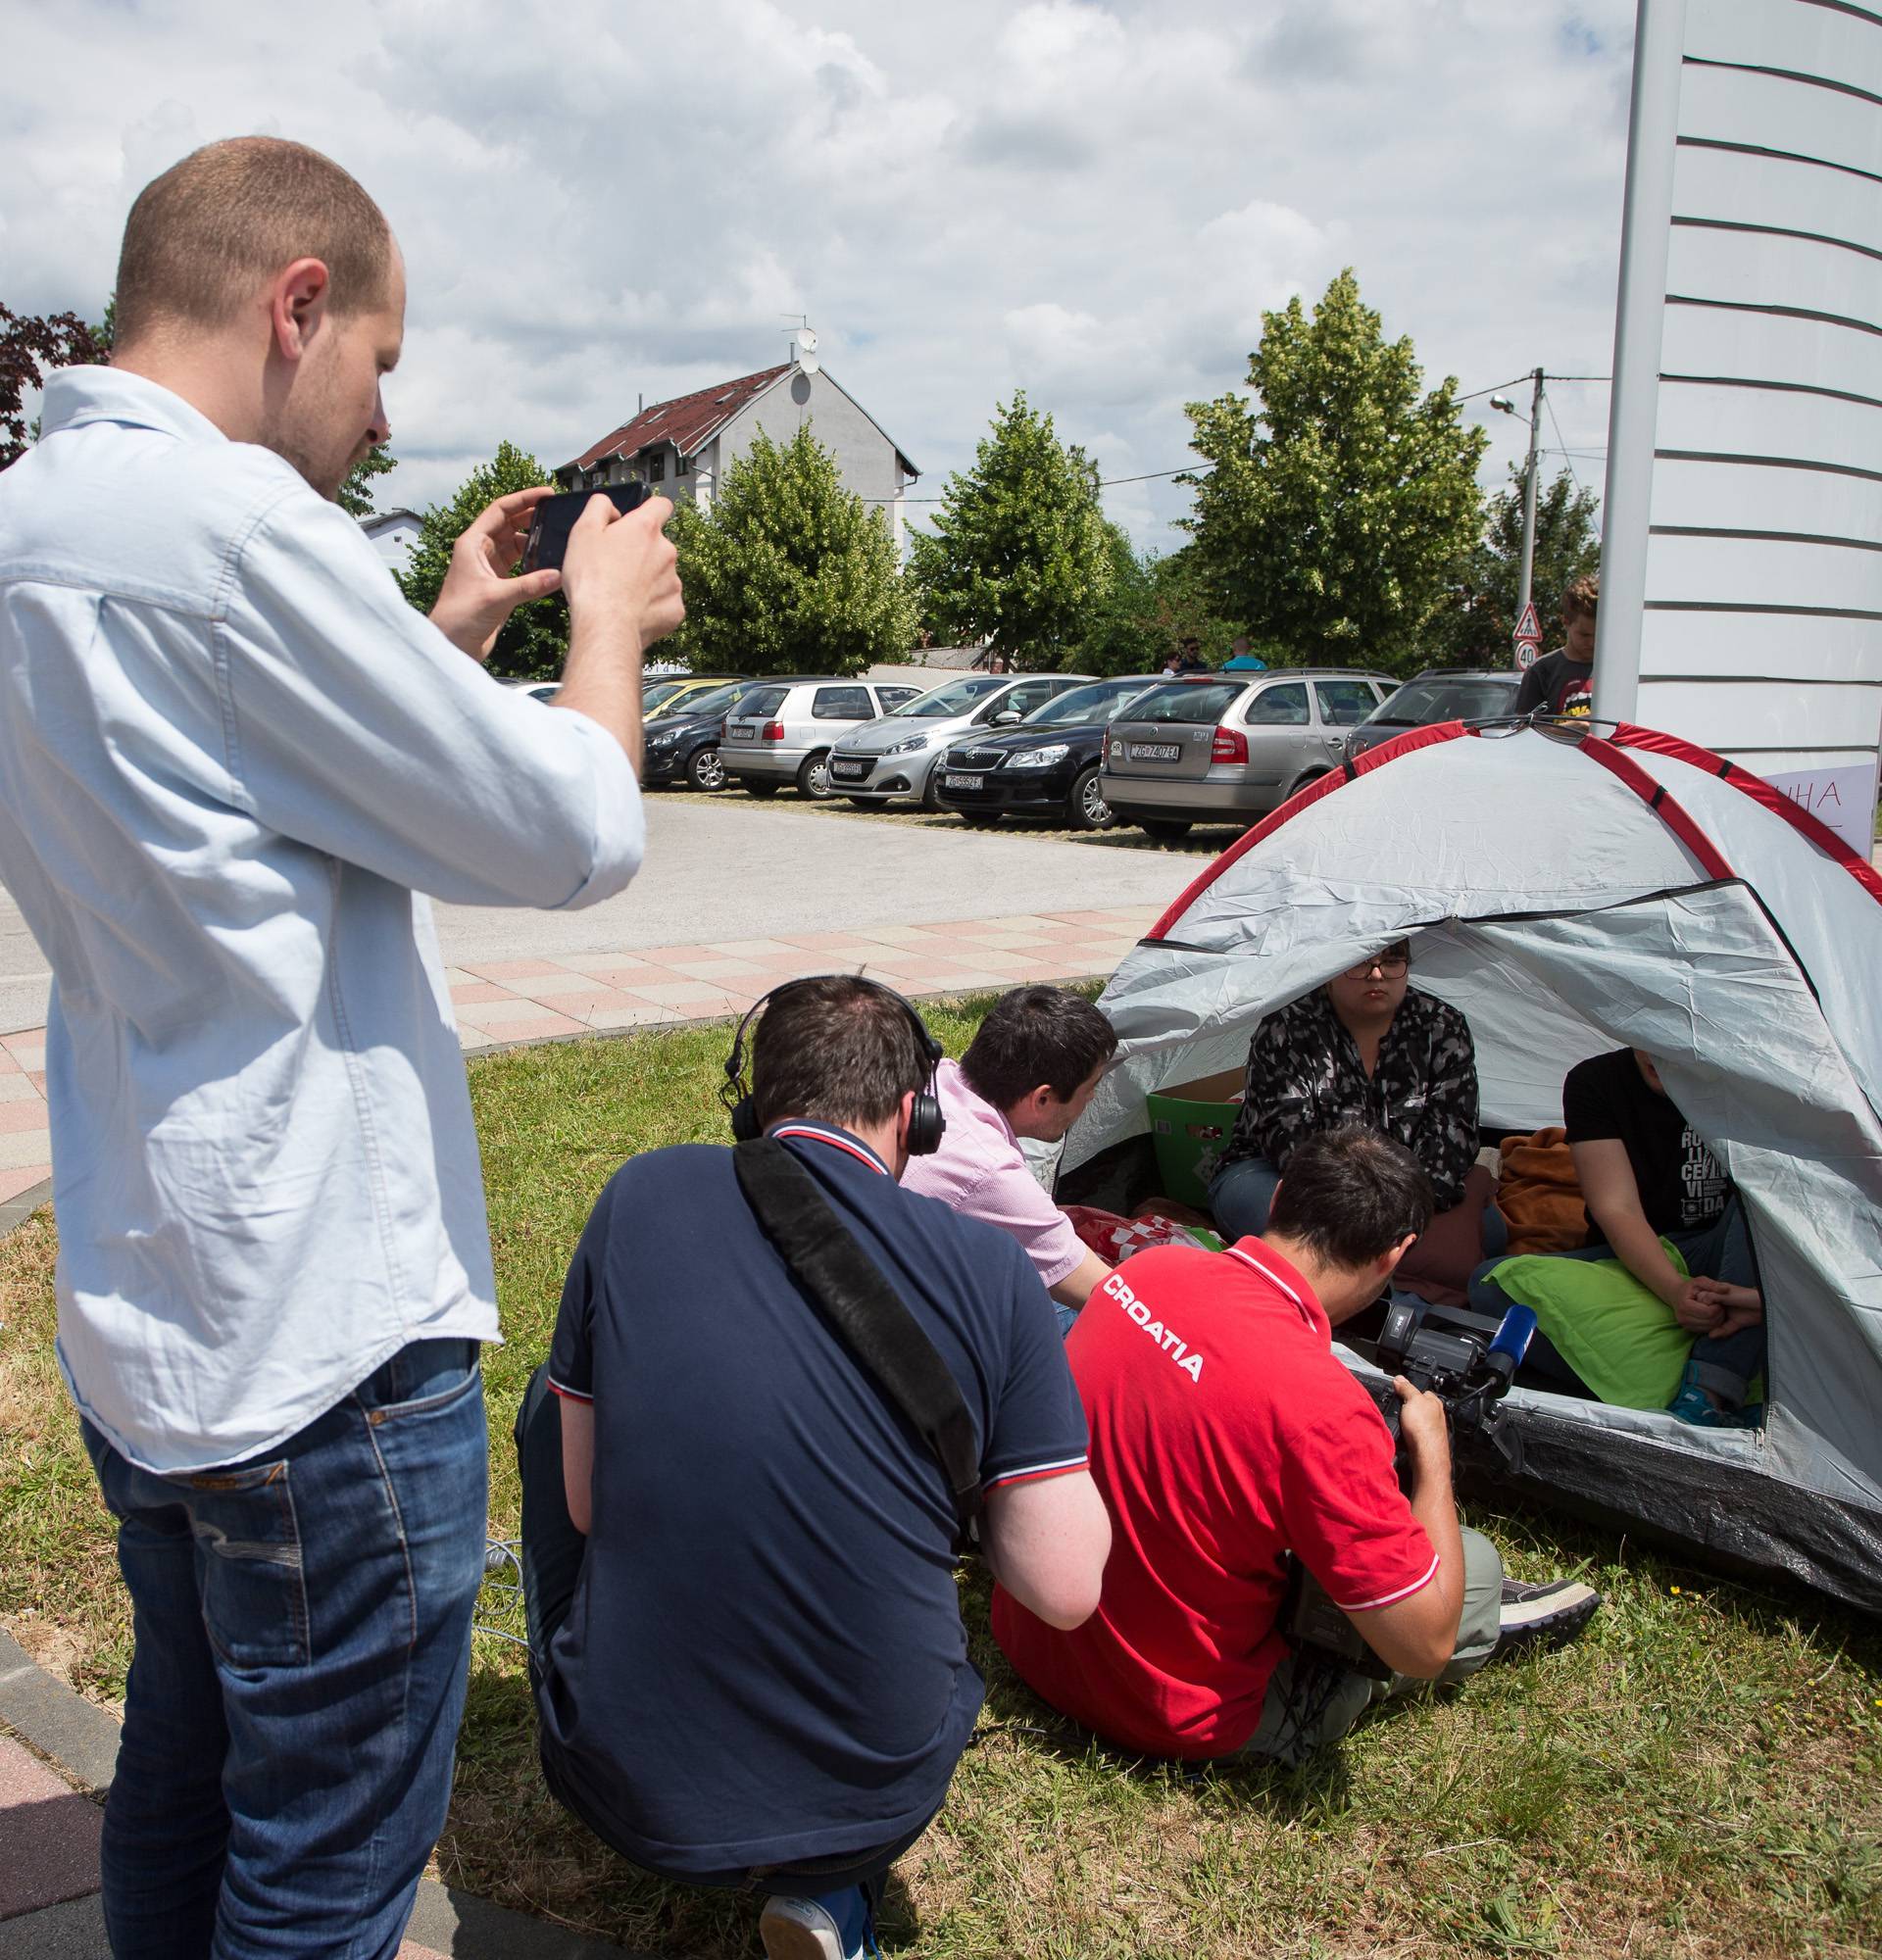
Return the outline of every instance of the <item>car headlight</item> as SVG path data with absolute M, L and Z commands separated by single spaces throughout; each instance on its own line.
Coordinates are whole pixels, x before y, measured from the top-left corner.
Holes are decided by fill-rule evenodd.
M 884 755 L 893 756 L 907 754 L 921 751 L 928 747 L 931 737 L 926 734 L 917 734 L 904 738 L 887 749 Z
M 1048 745 L 1011 755 L 1007 760 L 1006 767 L 1016 769 L 1045 767 L 1063 760 L 1070 751 L 1068 745 L 1062 743 Z
M 648 746 L 655 748 L 670 747 L 679 740 L 681 731 L 677 730 L 668 730 L 655 733 L 648 737 Z

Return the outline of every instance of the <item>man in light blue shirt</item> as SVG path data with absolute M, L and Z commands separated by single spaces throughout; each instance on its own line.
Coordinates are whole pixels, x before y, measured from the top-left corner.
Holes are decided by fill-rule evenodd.
M 477 1149 L 429 901 L 550 907 L 588 905 L 620 891 L 638 867 L 645 838 L 638 787 L 640 654 L 684 616 L 661 500 L 622 518 L 599 499 L 578 524 L 563 569 L 510 579 L 538 491 L 501 499 L 464 537 L 430 621 L 410 611 L 362 532 L 332 502 L 352 464 L 389 433 L 379 389 L 403 339 L 404 269 L 383 215 L 345 172 L 300 145 L 254 137 L 202 149 L 149 185 L 131 210 L 120 268 L 115 364 L 49 378 L 40 445 L 0 476 L 0 869 L 55 974 L 46 1049 L 60 1257 L 60 1360 L 119 1532 L 137 1639 L 104 1845 L 106 1922 L 120 1956 L 392 1955 L 446 1805 L 484 1536 L 486 1448 L 476 1349 L 498 1332 Z M 561 584 L 570 604 L 571 645 L 557 707 L 517 699 L 480 669 L 510 612 Z

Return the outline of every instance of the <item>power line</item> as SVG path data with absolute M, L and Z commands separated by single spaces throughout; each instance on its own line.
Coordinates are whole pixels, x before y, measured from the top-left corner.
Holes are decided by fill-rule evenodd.
M 1565 445 L 1560 452 L 1566 462 L 1578 497 L 1585 493 L 1575 466 L 1573 454 L 1566 449 L 1564 436 L 1551 400 L 1545 389 L 1543 399 L 1548 411 L 1552 427 L 1560 443 Z M 1603 538 L 1601 519 L 1598 510 L 1590 515 L 1599 539 Z

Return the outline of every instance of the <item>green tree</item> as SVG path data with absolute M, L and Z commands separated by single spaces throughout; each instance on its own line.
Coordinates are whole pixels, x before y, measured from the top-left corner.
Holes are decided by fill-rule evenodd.
M 963 642 L 984 640 L 1015 668 L 1042 669 L 1062 666 L 1078 649 L 1117 573 L 1116 544 L 1101 511 L 1095 466 L 1078 450 L 1059 443 L 1050 415 L 1032 411 L 1022 390 L 997 411 L 989 436 L 980 442 L 972 471 L 950 476 L 931 533 L 915 534 L 910 569 L 920 591 L 924 623 L 940 638 Z
M 72 312 L 40 317 L 20 315 L 0 302 L 0 469 L 18 460 L 37 434 L 37 422 L 29 430 L 25 411 L 25 395 L 41 387 L 46 371 L 66 367 L 103 364 L 109 355 L 108 327 L 115 315 L 115 300 L 107 310 L 107 329 L 89 325 Z
M 1510 484 L 1489 502 L 1484 532 L 1456 573 L 1452 591 L 1421 638 L 1430 663 L 1506 667 L 1511 663 L 1522 553 L 1523 492 L 1521 466 L 1511 465 Z M 1569 582 L 1600 569 L 1601 548 L 1595 526 L 1596 497 L 1564 469 L 1550 483 L 1538 487 L 1532 590 L 1547 647 L 1560 643 L 1560 599 Z
M 709 515 L 682 501 L 669 527 L 685 591 L 687 618 L 671 650 L 698 671 L 852 673 L 906 655 L 915 635 L 913 611 L 885 513 L 845 489 L 832 453 L 817 443 L 807 424 L 782 445 L 761 433 L 741 458 L 727 467 Z
M 452 545 L 495 498 L 552 480 L 535 458 L 504 440 L 491 462 L 473 470 L 448 503 L 430 508 L 421 517 L 421 532 L 399 580 L 408 602 L 422 612 L 431 611 L 450 566 Z M 552 678 L 559 674 L 567 654 L 569 625 L 566 600 L 558 593 L 519 608 L 500 632 L 488 663 L 490 673 L 505 678 Z
M 361 518 L 373 514 L 374 502 L 369 483 L 371 478 L 387 473 L 398 466 L 385 445 L 375 445 L 353 468 L 340 486 L 337 499 L 341 507 L 349 515 Z
M 1259 400 L 1236 393 L 1186 408 L 1193 426 L 1191 446 L 1214 467 L 1181 478 L 1196 489 L 1195 513 L 1186 522 L 1216 609 L 1305 661 L 1409 669 L 1417 663 L 1417 631 L 1444 601 L 1453 573 L 1480 532 L 1482 500 L 1474 475 L 1488 433 L 1461 422 L 1453 377 L 1426 395 L 1411 340 L 1385 341 L 1378 313 L 1364 306 L 1350 268 L 1333 280 L 1310 318 L 1297 295 L 1285 309 L 1264 315 L 1261 345 L 1250 357 L 1248 383 Z

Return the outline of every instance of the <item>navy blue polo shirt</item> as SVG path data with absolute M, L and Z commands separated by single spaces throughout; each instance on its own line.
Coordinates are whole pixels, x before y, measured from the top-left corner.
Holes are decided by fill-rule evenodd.
M 739 1193 L 729 1149 L 686 1145 L 633 1158 L 608 1184 L 587 1225 L 567 1280 L 549 1369 L 556 1393 L 595 1405 L 591 1537 L 570 1615 L 556 1639 L 539 1704 L 548 1747 L 584 1805 L 627 1855 L 661 1872 L 686 1877 L 868 1851 L 918 1828 L 938 1808 L 980 1707 L 984 1683 L 968 1659 L 953 1571 L 954 1511 L 940 1464 L 857 1362 L 787 1269 Z M 803 1122 L 776 1129 L 936 1344 L 976 1422 L 987 1488 L 1082 1468 L 1086 1429 L 1050 1300 L 1015 1241 L 899 1187 L 875 1153 L 847 1132 Z

